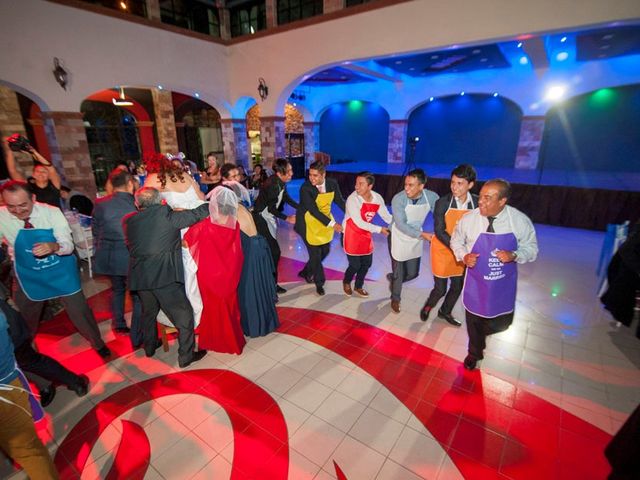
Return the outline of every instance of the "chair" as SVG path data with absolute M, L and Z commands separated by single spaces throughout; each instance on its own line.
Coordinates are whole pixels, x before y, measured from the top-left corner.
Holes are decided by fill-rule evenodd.
M 92 257 L 94 253 L 93 244 L 93 236 L 91 226 L 92 217 L 72 212 L 66 212 L 65 214 L 71 229 L 72 237 L 78 257 L 82 260 L 86 260 L 88 264 L 90 278 L 92 278 Z

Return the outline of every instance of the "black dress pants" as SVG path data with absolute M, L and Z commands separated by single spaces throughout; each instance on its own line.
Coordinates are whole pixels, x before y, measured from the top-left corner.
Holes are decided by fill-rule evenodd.
M 16 347 L 14 353 L 19 367 L 27 374 L 31 373 L 57 384 L 61 384 L 69 387 L 77 385 L 80 381 L 80 377 L 66 368 L 54 359 L 35 351 L 30 342 L 25 340 L 21 345 Z
M 446 296 L 439 310 L 442 314 L 451 314 L 452 310 L 456 303 L 459 297 L 463 287 L 463 281 L 464 277 L 460 276 L 445 278 L 434 276 L 434 287 L 430 293 L 425 305 L 433 308 L 442 297 Z M 447 290 L 448 279 L 450 282 L 450 287 L 448 291 Z
M 479 359 L 483 359 L 483 352 L 486 347 L 486 336 L 505 331 L 512 323 L 514 315 L 513 312 L 493 318 L 482 317 L 465 310 L 466 316 L 466 324 L 469 338 L 468 349 L 468 353 Z
M 185 293 L 184 284 L 175 282 L 162 287 L 150 290 L 139 290 L 138 293 L 142 302 L 142 327 L 145 351 L 151 352 L 156 350 L 158 336 L 156 318 L 161 308 L 178 330 L 178 358 L 181 363 L 185 363 L 191 360 L 195 346 L 194 323 L 194 317 L 192 307 Z
M 354 288 L 358 289 L 363 288 L 366 275 L 372 264 L 373 254 L 363 255 L 359 256 L 353 255 L 347 255 L 347 257 L 349 264 L 344 276 L 343 282 L 350 284 L 354 276 L 356 277 Z
M 305 239 L 305 245 L 308 252 L 309 259 L 302 271 L 303 276 L 312 276 L 316 287 L 322 287 L 325 283 L 325 275 L 322 263 L 323 261 L 329 253 L 330 249 L 330 242 L 322 245 L 316 246 L 308 244 Z

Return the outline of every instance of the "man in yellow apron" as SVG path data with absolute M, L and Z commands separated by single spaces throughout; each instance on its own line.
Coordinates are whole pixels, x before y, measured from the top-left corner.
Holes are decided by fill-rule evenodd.
M 342 227 L 340 223 L 336 223 L 331 213 L 331 207 L 334 202 L 344 211 L 345 203 L 336 180 L 327 177 L 324 163 L 317 161 L 310 165 L 308 180 L 304 182 L 300 189 L 300 202 L 296 214 L 295 230 L 303 239 L 307 248 L 309 259 L 305 267 L 297 274 L 309 283 L 315 283 L 317 294 L 321 296 L 325 294 L 324 288 L 325 278 L 322 262 L 329 252 L 334 232 L 342 232 Z
M 406 175 L 404 185 L 404 190 L 395 195 L 392 200 L 393 223 L 391 227 L 390 246 L 392 272 L 386 276 L 390 283 L 391 297 L 391 308 L 394 313 L 399 313 L 402 285 L 403 283 L 414 279 L 418 276 L 424 240 L 430 241 L 433 236 L 432 233 L 422 231 L 422 227 L 428 214 L 435 206 L 438 196 L 435 192 L 425 189 L 426 177 L 425 172 L 421 169 L 414 169 Z
M 449 246 L 450 240 L 455 227 L 460 218 L 478 206 L 478 196 L 470 193 L 476 179 L 476 170 L 470 165 L 465 164 L 457 166 L 452 172 L 450 185 L 451 192 L 438 200 L 433 211 L 435 236 L 431 243 L 431 262 L 434 279 L 434 287 L 420 313 L 421 321 L 427 321 L 430 312 L 441 298 L 446 296 L 438 312 L 438 317 L 457 327 L 461 326 L 461 322 L 452 316 L 451 312 L 459 297 L 463 286 L 464 264 L 457 261 Z M 447 292 L 447 282 L 450 278 L 450 287 Z

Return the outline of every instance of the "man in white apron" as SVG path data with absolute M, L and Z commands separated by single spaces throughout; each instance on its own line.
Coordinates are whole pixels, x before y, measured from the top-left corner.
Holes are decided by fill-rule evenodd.
M 424 240 L 430 241 L 433 236 L 432 233 L 422 231 L 422 227 L 429 212 L 433 210 L 438 197 L 436 193 L 425 189 L 426 175 L 422 169 L 414 169 L 405 177 L 404 190 L 395 195 L 392 200 L 393 223 L 391 227 L 390 244 L 390 250 L 392 265 L 392 272 L 386 276 L 390 283 L 391 297 L 391 308 L 394 313 L 400 313 L 401 292 L 403 283 L 414 279 L 418 276 Z
M 364 289 L 364 281 L 367 273 L 372 264 L 373 244 L 372 233 L 381 233 L 386 236 L 390 235 L 388 228 L 379 226 L 371 223 L 377 214 L 388 224 L 392 222 L 392 217 L 387 208 L 381 195 L 372 190 L 375 182 L 375 177 L 369 172 L 361 172 L 356 175 L 355 191 L 347 198 L 345 216 L 343 223 L 344 240 L 343 247 L 349 263 L 343 279 L 343 289 L 346 295 L 351 296 L 354 292 L 361 297 L 365 298 L 369 296 L 368 292 Z M 356 277 L 354 288 L 350 287 L 354 276 Z
M 325 165 L 319 161 L 310 164 L 308 179 L 300 188 L 300 203 L 296 213 L 295 231 L 303 238 L 309 257 L 308 262 L 299 274 L 309 283 L 313 282 L 316 286 L 316 293 L 321 296 L 325 294 L 324 286 L 325 276 L 322 262 L 329 252 L 334 232 L 342 232 L 342 227 L 340 223 L 336 223 L 331 213 L 331 207 L 334 202 L 344 211 L 345 203 L 337 182 L 330 178 L 326 178 Z
M 59 208 L 35 202 L 26 182 L 13 181 L 5 183 L 0 190 L 5 206 L 0 207 L 0 238 L 4 237 L 9 246 L 14 262 L 14 267 L 18 285 L 15 291 L 14 299 L 33 336 L 37 330 L 45 300 L 59 297 L 66 309 L 70 320 L 79 332 L 103 358 L 109 357 L 111 353 L 102 338 L 92 311 L 89 307 L 82 291 L 75 256 L 72 255 L 74 248 L 70 228 L 64 216 Z
M 264 182 L 256 199 L 252 213 L 258 233 L 266 239 L 270 249 L 275 268 L 276 289 L 278 294 L 286 293 L 285 289 L 277 284 L 278 267 L 281 251 L 277 239 L 277 217 L 291 224 L 295 224 L 295 214 L 285 215 L 282 208 L 285 202 L 297 210 L 298 204 L 289 195 L 286 188 L 286 184 L 291 181 L 293 174 L 292 166 L 287 159 L 277 159 L 273 166 L 275 173 Z
M 517 284 L 517 263 L 533 262 L 536 258 L 538 251 L 537 239 L 532 222 L 525 214 L 507 204 L 511 190 L 510 183 L 501 179 L 494 179 L 485 183 L 480 192 L 479 199 L 479 208 L 461 218 L 454 231 L 450 244 L 456 258 L 467 266 L 463 291 L 463 303 L 466 314 L 466 322 L 469 339 L 468 354 L 464 361 L 464 367 L 469 370 L 476 368 L 477 362 L 482 359 L 487 336 L 507 329 L 513 321 Z
M 427 321 L 430 312 L 444 295 L 444 300 L 438 312 L 438 317 L 457 327 L 461 326 L 461 322 L 452 316 L 452 310 L 460 295 L 463 286 L 464 264 L 456 260 L 449 246 L 452 233 L 459 219 L 478 206 L 478 196 L 470 193 L 476 179 L 476 171 L 471 165 L 463 164 L 452 170 L 450 186 L 451 192 L 439 199 L 436 203 L 434 213 L 434 237 L 431 243 L 431 265 L 434 278 L 434 286 L 420 313 L 421 321 Z M 447 292 L 447 284 L 450 280 L 450 287 Z

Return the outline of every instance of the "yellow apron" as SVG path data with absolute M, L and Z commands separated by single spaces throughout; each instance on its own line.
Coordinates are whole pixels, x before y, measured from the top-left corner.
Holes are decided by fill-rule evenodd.
M 334 233 L 334 229 L 323 224 L 307 211 L 305 214 L 306 234 L 306 240 L 310 245 L 317 246 L 326 244 L 332 241 Z M 331 207 L 334 197 L 334 192 L 329 192 L 325 193 L 319 193 L 316 199 L 316 204 L 321 213 L 334 220 L 331 214 Z
M 464 264 L 461 262 L 457 262 L 455 257 L 451 249 L 445 245 L 434 235 L 431 242 L 431 262 L 433 275 L 442 278 L 446 278 L 460 276 L 464 275 Z M 467 209 L 457 209 L 449 208 L 445 214 L 445 230 L 451 237 L 457 223 L 463 216 L 471 211 Z

